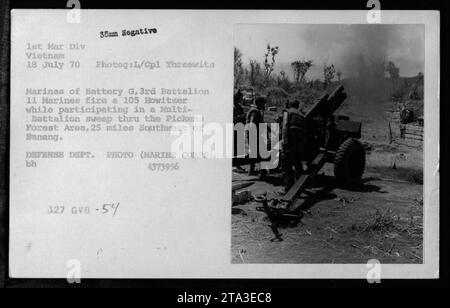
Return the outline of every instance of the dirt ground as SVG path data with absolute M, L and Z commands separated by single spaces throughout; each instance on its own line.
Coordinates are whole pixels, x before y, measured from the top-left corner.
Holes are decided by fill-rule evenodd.
M 363 121 L 362 141 L 366 147 L 366 167 L 361 186 L 351 191 L 336 188 L 333 179 L 333 166 L 328 164 L 321 170 L 318 176 L 309 182 L 307 190 L 311 193 L 303 210 L 303 217 L 298 225 L 280 229 L 283 241 L 271 241 L 274 237 L 266 214 L 255 209 L 261 205 L 254 201 L 232 207 L 232 263 L 365 263 L 370 259 L 377 259 L 382 263 L 422 263 L 422 242 L 423 152 L 422 145 L 416 141 L 407 142 L 399 138 L 396 126 L 392 127 L 394 140 L 389 144 L 388 131 L 388 122 L 396 123 L 389 112 L 392 108 L 392 103 L 385 97 L 367 97 L 368 89 L 355 89 L 348 83 L 345 90 L 349 96 L 339 112 L 348 115 L 354 120 Z M 268 181 L 259 181 L 257 177 L 250 177 L 243 173 L 233 172 L 233 183 L 245 181 L 256 181 L 248 188 L 254 197 L 265 192 L 269 198 L 276 195 L 281 188 L 281 173 L 272 172 Z

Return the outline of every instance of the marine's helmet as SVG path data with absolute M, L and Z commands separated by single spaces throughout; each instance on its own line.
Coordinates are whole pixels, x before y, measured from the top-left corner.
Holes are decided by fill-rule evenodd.
M 294 100 L 294 101 L 289 103 L 289 107 L 292 108 L 298 109 L 300 106 L 300 101 L 298 100 Z
M 255 101 L 255 105 L 256 105 L 258 109 L 263 110 L 265 109 L 265 106 L 267 102 L 266 101 L 263 97 L 258 97 Z

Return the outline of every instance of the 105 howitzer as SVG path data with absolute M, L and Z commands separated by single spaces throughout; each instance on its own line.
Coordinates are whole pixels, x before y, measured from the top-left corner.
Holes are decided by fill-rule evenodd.
M 330 95 L 325 94 L 316 102 L 311 107 L 304 115 L 307 127 L 308 149 L 306 155 L 307 170 L 300 176 L 284 196 L 268 200 L 263 196 L 255 197 L 256 201 L 262 202 L 263 207 L 257 208 L 267 213 L 272 222 L 272 228 L 277 239 L 282 239 L 277 230 L 279 219 L 295 220 L 301 218 L 301 208 L 306 198 L 302 196 L 308 179 L 316 175 L 326 162 L 334 164 L 334 176 L 337 185 L 343 187 L 355 186 L 359 184 L 365 168 L 365 149 L 359 141 L 361 134 L 361 122 L 350 121 L 347 116 L 338 116 L 334 114 L 347 97 L 343 86 L 339 86 Z

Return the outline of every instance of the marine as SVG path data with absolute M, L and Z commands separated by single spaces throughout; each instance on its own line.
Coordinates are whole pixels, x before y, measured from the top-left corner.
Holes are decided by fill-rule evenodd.
M 303 172 L 303 166 L 302 162 L 308 158 L 306 156 L 309 136 L 308 131 L 308 123 L 306 119 L 299 109 L 300 105 L 300 101 L 296 100 L 294 102 L 290 102 L 286 109 L 283 111 L 282 122 L 281 158 L 284 175 L 284 192 L 287 192 L 289 189 Z
M 265 139 L 260 136 L 259 124 L 264 123 L 264 112 L 267 101 L 263 97 L 259 97 L 255 100 L 255 104 L 251 106 L 247 114 L 246 120 L 246 124 L 254 124 L 256 127 L 257 140 L 256 144 L 258 149 L 251 149 L 249 146 L 249 152 L 256 152 L 256 157 L 260 156 L 259 154 L 260 142 L 265 142 Z M 255 175 L 255 163 L 251 163 L 249 170 L 249 175 Z M 260 177 L 263 178 L 266 176 L 268 170 L 262 169 L 260 171 Z

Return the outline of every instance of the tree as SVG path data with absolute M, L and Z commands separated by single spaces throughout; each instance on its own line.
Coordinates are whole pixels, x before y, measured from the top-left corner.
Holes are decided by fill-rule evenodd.
M 285 71 L 282 70 L 279 76 L 277 76 L 277 86 L 285 90 L 285 91 L 289 91 L 291 85 L 288 77 Z
M 261 66 L 261 64 L 255 60 L 251 59 L 249 62 L 248 77 L 248 81 L 250 86 L 254 87 L 256 86 L 258 87 L 263 85 L 264 78 Z
M 272 47 L 268 43 L 266 52 L 264 55 L 264 62 L 265 76 L 265 80 L 266 84 L 269 82 L 270 76 L 274 69 L 275 61 L 275 57 L 278 52 L 279 48 L 278 46 Z
M 250 60 L 249 65 L 250 69 L 249 70 L 249 82 L 251 86 L 255 86 L 257 82 L 258 75 L 259 75 L 261 71 L 260 64 L 255 60 Z
M 324 86 L 327 87 L 334 78 L 336 70 L 333 64 L 329 66 L 325 63 L 324 64 L 323 68 L 324 82 Z
M 243 80 L 244 75 L 244 71 L 242 63 L 242 54 L 239 49 L 238 50 L 235 46 L 234 51 L 234 88 L 239 88 Z
M 304 77 L 305 75 L 312 65 L 313 61 L 311 60 L 306 60 L 308 61 L 302 60 L 304 61 L 298 60 L 291 63 L 291 66 L 294 72 L 294 79 L 296 83 L 303 82 Z
M 341 71 L 337 71 L 336 74 L 336 75 L 338 79 L 338 81 L 341 81 L 341 77 L 342 75 Z
M 396 79 L 400 77 L 399 74 L 399 68 L 395 66 L 395 64 L 391 61 L 389 61 L 386 66 L 386 70 L 388 73 L 391 79 Z
M 249 77 L 250 73 L 248 67 L 244 67 L 243 76 L 243 82 L 245 82 L 245 80 L 249 80 Z

